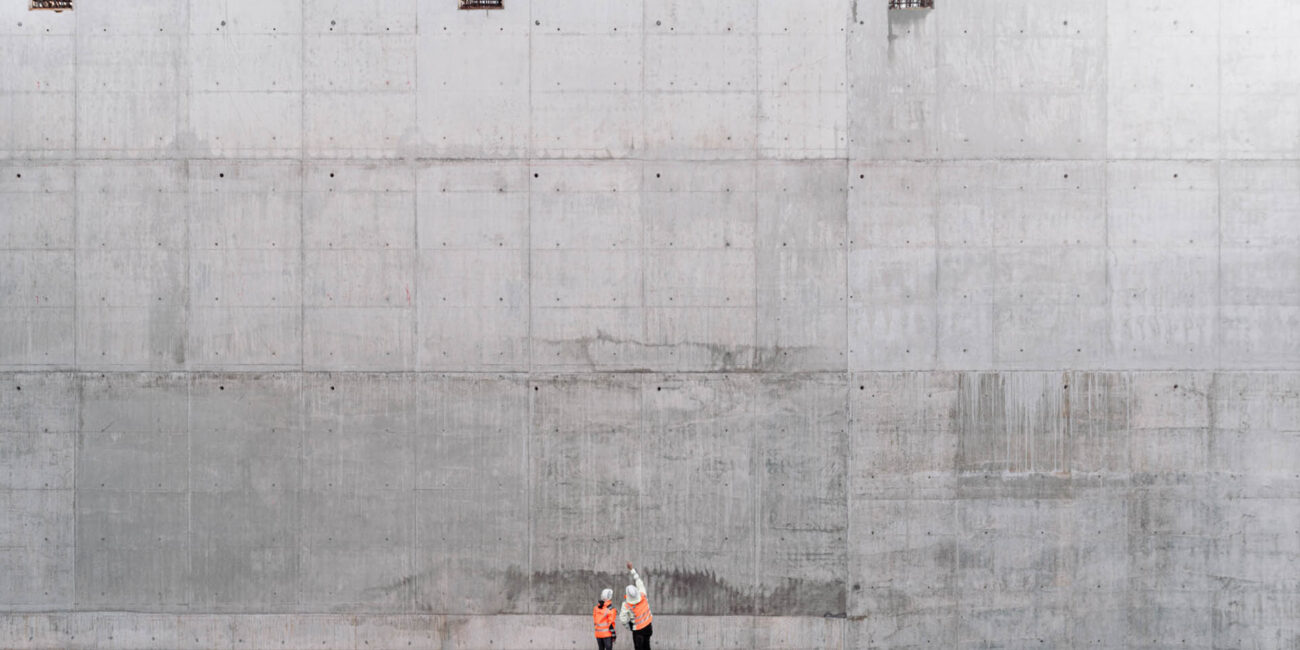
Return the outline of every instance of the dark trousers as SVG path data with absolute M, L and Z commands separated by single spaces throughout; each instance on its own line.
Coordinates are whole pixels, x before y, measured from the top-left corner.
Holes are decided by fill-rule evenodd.
M 608 637 L 604 638 L 600 638 L 596 639 L 597 645 L 597 650 L 612 650 L 614 646 L 615 637 Z
M 653 633 L 653 624 L 651 623 L 642 629 L 633 631 L 633 640 L 635 650 L 651 650 L 650 639 Z

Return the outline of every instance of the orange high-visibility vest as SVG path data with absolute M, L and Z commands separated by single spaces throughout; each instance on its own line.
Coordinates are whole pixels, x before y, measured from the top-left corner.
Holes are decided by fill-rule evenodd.
M 593 621 L 595 638 L 608 638 L 614 636 L 616 613 L 612 607 L 609 607 L 609 600 L 597 605 L 593 610 Z
M 633 617 L 633 630 L 640 630 L 651 624 L 653 618 L 648 603 L 648 599 L 643 592 L 639 601 L 631 606 Z

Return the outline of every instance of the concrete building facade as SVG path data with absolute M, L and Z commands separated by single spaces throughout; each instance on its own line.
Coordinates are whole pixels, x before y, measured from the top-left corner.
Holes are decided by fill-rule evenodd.
M 505 0 L 503 10 L 459 10 L 457 0 L 78 0 L 72 12 L 30 11 L 27 0 L 0 1 L 0 634 L 0 648 L 579 648 L 591 643 L 587 613 L 602 586 L 622 590 L 627 559 L 647 578 L 660 648 L 1300 648 L 1300 65 L 1300 4 L 1292 0 L 937 0 L 935 9 L 889 11 L 887 0 Z

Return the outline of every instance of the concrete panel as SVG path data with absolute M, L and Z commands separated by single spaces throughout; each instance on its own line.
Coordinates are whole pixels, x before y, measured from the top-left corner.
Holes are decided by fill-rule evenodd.
M 522 164 L 444 163 L 422 168 L 418 173 L 416 236 L 419 246 L 417 317 L 419 366 L 434 369 L 488 368 L 523 369 L 527 367 L 529 308 L 527 257 L 529 225 L 528 167 Z
M 185 168 L 178 164 L 95 164 L 78 169 L 77 241 L 79 262 L 76 266 L 79 313 L 77 328 L 77 354 L 88 367 L 178 368 L 184 362 L 186 286 L 186 229 Z
M 641 89 L 641 69 L 643 65 L 639 35 L 618 33 L 582 35 L 568 33 L 556 34 L 539 31 L 532 45 L 532 60 L 531 81 L 537 92 L 548 95 L 586 91 L 592 93 L 639 93 Z
M 416 120 L 415 97 L 413 93 L 399 92 L 375 95 L 357 92 L 332 92 L 328 93 L 304 93 L 303 119 L 306 136 L 304 146 L 309 154 L 322 157 L 343 153 L 354 158 L 394 157 L 407 151 L 416 141 Z
M 643 117 L 639 93 L 619 92 L 593 92 L 570 91 L 557 93 L 537 94 L 532 100 L 532 153 L 540 157 L 563 158 L 600 158 L 625 157 L 644 148 L 641 132 Z M 576 122 L 583 124 L 583 128 L 574 130 L 571 125 Z
M 855 160 L 927 159 L 939 156 L 939 124 L 936 108 L 938 97 L 938 54 L 937 21 L 922 13 L 891 13 L 880 7 L 859 6 L 851 18 L 847 41 L 849 154 Z
M 1214 410 L 1214 430 L 1210 441 L 1211 467 L 1214 471 L 1227 474 L 1227 478 L 1247 488 L 1265 483 L 1270 479 L 1295 479 L 1295 474 L 1283 459 L 1290 458 L 1297 441 L 1296 431 L 1300 429 L 1300 420 L 1291 396 L 1297 388 L 1295 377 L 1289 374 L 1267 373 L 1217 374 L 1211 391 L 1209 408 Z M 1256 494 L 1251 490 L 1246 490 L 1247 495 Z
M 0 103 L 0 117 L 6 126 L 0 133 L 0 155 L 7 159 L 21 158 L 28 159 L 69 158 L 74 154 L 76 139 L 76 106 L 75 93 L 67 92 L 26 92 L 6 93 L 5 101 Z
M 249 157 L 253 158 L 298 157 L 302 147 L 301 117 L 303 108 L 302 93 L 289 91 L 259 92 L 195 92 L 189 95 L 189 123 L 195 139 L 194 148 L 209 155 L 224 157 Z
M 1112 1 L 1107 4 L 1108 150 L 1110 157 L 1209 158 L 1219 153 L 1220 3 L 1213 0 L 1192 2 L 1158 2 L 1135 5 Z
M 4 373 L 2 377 L 6 388 L 0 392 L 0 430 L 11 432 L 69 433 L 77 430 L 76 382 L 74 376 L 63 374 Z
M 73 37 L 64 36 L 43 38 L 32 36 L 9 36 L 0 45 L 0 50 L 7 59 L 15 63 L 17 69 L 0 84 L 0 90 L 6 93 L 32 91 L 69 92 L 76 88 L 76 67 L 72 64 L 76 51 L 76 43 Z
M 644 128 L 647 154 L 650 158 L 691 160 L 696 159 L 745 159 L 754 157 L 758 139 L 758 102 L 755 93 L 740 91 L 734 92 L 652 91 L 646 90 L 644 102 L 645 123 Z
M 186 221 L 180 217 L 186 213 L 185 165 L 180 163 L 107 163 L 95 162 L 81 165 L 76 172 L 77 210 L 76 214 L 77 246 L 81 249 L 141 249 L 150 248 L 179 249 L 185 246 Z
M 302 306 L 246 307 L 192 305 L 190 310 L 186 354 L 189 367 L 215 369 L 246 368 L 278 369 L 300 367 L 302 363 Z
M 938 92 L 935 111 L 939 124 L 938 149 L 947 157 L 1101 158 L 1106 147 L 1106 79 L 1105 2 L 1094 1 L 1072 5 L 1068 10 L 1049 11 L 1019 3 L 1005 4 L 975 3 L 951 12 L 935 12 L 922 20 L 937 20 L 944 39 L 937 56 Z M 905 33 L 913 19 L 891 17 L 890 29 Z
M 488 23 L 484 23 L 469 34 L 438 31 L 420 38 L 417 57 L 417 119 L 422 147 L 429 153 L 444 157 L 501 158 L 524 155 L 529 151 L 531 110 L 528 66 L 530 43 L 526 33 L 506 32 L 503 25 L 495 34 L 483 34 Z
M 313 35 L 304 38 L 302 79 L 304 90 L 311 92 L 361 91 L 410 93 L 414 91 L 416 41 L 414 36 L 351 35 Z
M 1198 368 L 1212 367 L 1218 360 L 1218 259 L 1213 249 L 1192 248 L 1149 250 L 1129 248 L 1117 255 L 1109 263 L 1111 313 L 1109 327 L 1109 354 L 1115 367 L 1175 367 Z
M 651 190 L 643 194 L 646 288 L 647 363 L 653 368 L 720 369 L 752 367 L 755 343 L 755 314 L 756 260 L 754 254 L 756 202 L 753 165 L 746 163 L 703 163 L 699 164 L 647 164 L 644 181 Z
M 647 450 L 640 416 L 643 400 L 641 379 L 616 375 L 572 375 L 533 381 L 530 436 L 528 444 L 531 524 L 529 591 L 532 611 L 553 614 L 579 610 L 606 586 L 615 586 L 626 576 L 621 564 L 647 550 L 648 522 L 639 515 L 647 500 L 653 499 L 643 470 L 633 471 L 652 450 Z
M 645 440 L 640 468 L 644 493 L 641 504 L 642 537 L 638 540 L 646 579 L 656 613 L 743 614 L 754 613 L 757 557 L 758 481 L 754 480 L 758 459 L 755 419 L 757 384 L 746 376 L 710 376 L 700 379 L 689 376 L 652 376 L 644 386 Z M 683 528 L 675 524 L 687 512 L 693 513 L 690 525 Z M 625 578 L 610 587 L 618 588 Z
M 1054 474 L 1067 472 L 1069 460 L 1069 434 L 1067 377 L 1063 378 L 1053 373 L 1016 373 L 997 375 L 964 375 L 959 387 L 959 405 L 960 439 L 957 460 L 960 470 L 990 475 L 1004 474 Z
M 0 193 L 6 205 L 3 224 L 0 228 L 0 246 L 5 250 L 40 249 L 67 250 L 74 248 L 75 226 L 75 196 L 73 192 L 74 169 L 69 166 L 17 163 L 0 166 Z
M 301 483 L 302 433 L 301 411 L 298 407 L 302 378 L 296 374 L 204 374 L 192 376 L 190 389 L 189 426 L 191 439 L 190 464 L 190 490 L 209 492 L 252 491 L 295 491 Z
M 534 253 L 535 276 L 533 290 L 539 305 L 563 307 L 583 307 L 625 306 L 639 307 L 642 301 L 641 253 L 637 251 L 557 250 L 539 250 Z
M 189 89 L 193 92 L 206 92 L 213 93 L 299 91 L 303 89 L 304 71 L 301 63 L 305 58 L 303 40 L 300 36 L 288 34 L 230 34 L 219 31 L 216 33 L 191 35 L 187 42 L 189 54 Z M 276 65 L 265 65 L 273 60 Z
M 418 170 L 417 219 L 417 235 L 422 249 L 452 248 L 456 249 L 527 248 L 529 226 L 528 165 L 520 162 L 450 162 L 429 165 Z
M 180 374 L 135 374 L 90 375 L 82 379 L 80 423 L 77 452 L 77 485 L 83 488 L 132 492 L 184 492 L 189 489 L 189 434 L 187 414 L 189 392 L 188 379 Z
M 640 164 L 567 163 L 534 167 L 530 205 L 530 281 L 533 364 L 556 368 L 608 364 L 614 367 L 642 366 L 644 283 L 641 205 L 634 194 L 642 182 Z
M 321 162 L 304 167 L 304 246 L 310 249 L 339 248 L 412 248 L 414 244 L 415 204 L 415 178 L 412 169 L 342 162 L 335 163 Z
M 190 240 L 194 249 L 292 249 L 300 248 L 303 203 L 300 165 L 293 163 L 231 163 L 220 161 L 191 161 L 189 166 Z
M 410 609 L 412 584 L 407 578 L 411 573 L 412 534 L 415 518 L 415 494 L 409 490 L 378 490 L 372 488 L 362 491 L 329 490 L 304 492 L 301 497 L 300 578 L 297 605 L 314 610 L 381 611 L 406 611 Z
M 181 295 L 174 284 L 160 287 L 140 286 L 141 294 L 157 287 L 166 290 L 154 297 L 155 303 L 116 305 L 106 305 L 107 296 L 101 296 L 100 304 L 89 304 L 79 310 L 77 325 L 77 346 L 79 362 L 86 368 L 112 368 L 119 367 L 161 369 L 177 368 L 184 363 L 185 324 L 186 311 L 183 305 L 166 303 L 165 297 Z M 134 281 L 145 285 L 156 277 L 160 282 L 175 283 L 183 274 L 183 266 L 176 255 L 163 255 L 167 263 L 136 268 L 127 272 L 134 274 Z M 102 271 L 122 271 L 125 267 L 120 264 L 107 264 L 98 268 Z M 146 253 L 126 256 L 137 258 L 156 257 Z M 79 272 L 88 274 L 94 266 L 88 264 Z
M 298 526 L 301 505 L 300 493 L 276 489 L 239 492 L 193 492 L 191 510 L 192 526 L 188 560 L 192 582 L 190 604 L 209 612 L 232 611 L 293 611 L 298 596 L 301 556 L 304 552 Z
M 187 494 L 179 493 L 110 490 L 89 487 L 78 490 L 76 509 L 76 551 L 77 555 L 76 600 L 84 606 L 100 608 L 116 606 L 165 610 L 176 609 L 188 602 L 189 568 L 189 499 Z
M 414 310 L 405 308 L 347 307 L 315 308 L 304 308 L 303 365 L 313 369 L 400 370 L 414 368 Z
M 530 521 L 535 511 L 530 505 L 530 461 L 533 443 L 527 434 L 530 420 L 530 394 L 529 383 L 521 377 L 421 375 L 416 386 L 419 415 L 415 436 L 416 498 L 413 586 L 417 610 L 474 614 L 521 613 L 530 609 L 529 578 Z
M 1300 25 L 1300 16 L 1293 7 L 1280 2 L 1260 7 L 1261 13 L 1225 12 L 1221 27 L 1220 56 L 1223 84 L 1221 89 L 1222 155 L 1226 158 L 1270 158 L 1293 159 L 1300 155 L 1300 122 L 1290 109 L 1295 105 L 1294 91 L 1300 83 L 1300 75 L 1286 66 L 1277 66 L 1272 63 L 1292 57 L 1295 50 L 1294 30 Z M 1268 110 L 1269 103 L 1278 111 Z M 1271 98 L 1261 103 L 1263 97 Z
M 1300 199 L 1296 196 L 1300 187 L 1300 165 L 1292 162 L 1274 161 L 1270 162 L 1235 162 L 1222 164 L 1220 189 L 1221 211 L 1221 236 L 1223 244 L 1234 247 L 1286 245 L 1300 242 Z
M 254 365 L 269 367 L 298 365 L 301 361 L 302 219 L 301 169 L 297 164 L 238 164 L 194 162 L 190 167 L 190 294 L 191 314 L 187 354 L 191 368 Z
M 8 274 L 0 291 L 0 303 L 6 307 L 70 307 L 76 304 L 76 297 L 73 292 L 74 282 L 74 255 L 73 251 L 15 250 L 5 250 Z
M 1067 582 L 1073 573 L 1074 558 L 1062 548 L 1072 537 L 1074 508 L 1072 502 L 1058 499 L 1026 500 L 990 500 L 965 501 L 958 507 L 957 520 L 964 530 L 959 539 L 957 589 L 959 599 L 957 633 L 960 638 L 977 638 L 1010 645 L 1037 643 L 1056 645 L 1068 643 L 1071 636 L 1067 613 L 1071 605 L 1069 592 L 1052 586 Z
M 846 612 L 847 589 L 842 574 L 847 561 L 847 491 L 846 458 L 848 453 L 847 412 L 847 387 L 842 376 L 813 376 L 803 377 L 764 378 L 759 386 L 759 402 L 768 405 L 763 416 L 768 423 L 757 430 L 759 516 L 757 521 L 758 589 L 755 608 L 760 615 L 783 614 L 841 616 Z
M 756 232 L 759 367 L 788 370 L 822 370 L 846 367 L 845 351 L 846 249 L 846 176 L 843 163 L 821 163 L 760 165 L 757 176 L 759 190 Z
M 700 35 L 653 34 L 646 37 L 645 87 L 648 92 L 705 92 L 732 93 L 755 90 L 757 86 L 753 64 L 757 59 L 757 43 L 755 39 L 742 34 Z
M 73 573 L 75 517 L 73 507 L 73 492 L 69 489 L 0 489 L 0 501 L 7 515 L 0 529 L 0 574 L 5 580 L 6 588 L 0 600 L 0 606 L 9 611 L 47 610 L 69 608 L 74 601 L 74 577 Z M 4 439 L 10 439 L 12 434 L 4 434 Z
M 945 485 L 945 480 L 956 471 L 961 438 L 959 390 L 967 379 L 950 373 L 869 373 L 852 375 L 849 382 L 849 420 L 851 465 L 848 469 L 850 494 L 853 504 L 872 499 L 927 495 L 946 496 L 940 491 Z M 861 512 L 850 513 L 854 523 Z
M 13 425 L 6 422 L 4 435 L 0 440 L 0 489 L 13 490 L 71 489 L 73 476 L 73 456 L 76 444 L 74 435 L 66 431 L 28 430 L 8 431 Z
M 758 36 L 758 74 L 757 85 L 759 95 L 758 150 L 760 157 L 784 159 L 815 158 L 841 158 L 847 154 L 847 115 L 846 44 L 840 38 L 827 38 L 826 34 L 794 34 L 784 32 Z M 843 33 L 842 25 L 835 31 Z
M 0 341 L 0 363 L 9 368 L 49 366 L 69 367 L 75 364 L 75 309 L 66 307 L 36 308 L 11 307 L 0 314 L 0 330 L 13 334 Z
M 415 489 L 414 446 L 412 439 L 415 424 L 415 399 L 410 376 L 398 374 L 323 373 L 304 378 L 303 488 L 312 491 L 364 492 Z

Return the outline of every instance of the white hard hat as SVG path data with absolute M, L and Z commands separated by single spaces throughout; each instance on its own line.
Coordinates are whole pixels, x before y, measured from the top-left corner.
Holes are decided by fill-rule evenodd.
M 629 600 L 634 601 L 639 600 L 640 595 L 638 590 L 636 586 L 630 585 L 626 587 L 626 593 Z
M 612 599 L 613 593 L 612 589 L 606 588 L 601 592 L 600 599 L 602 601 L 604 601 Z

